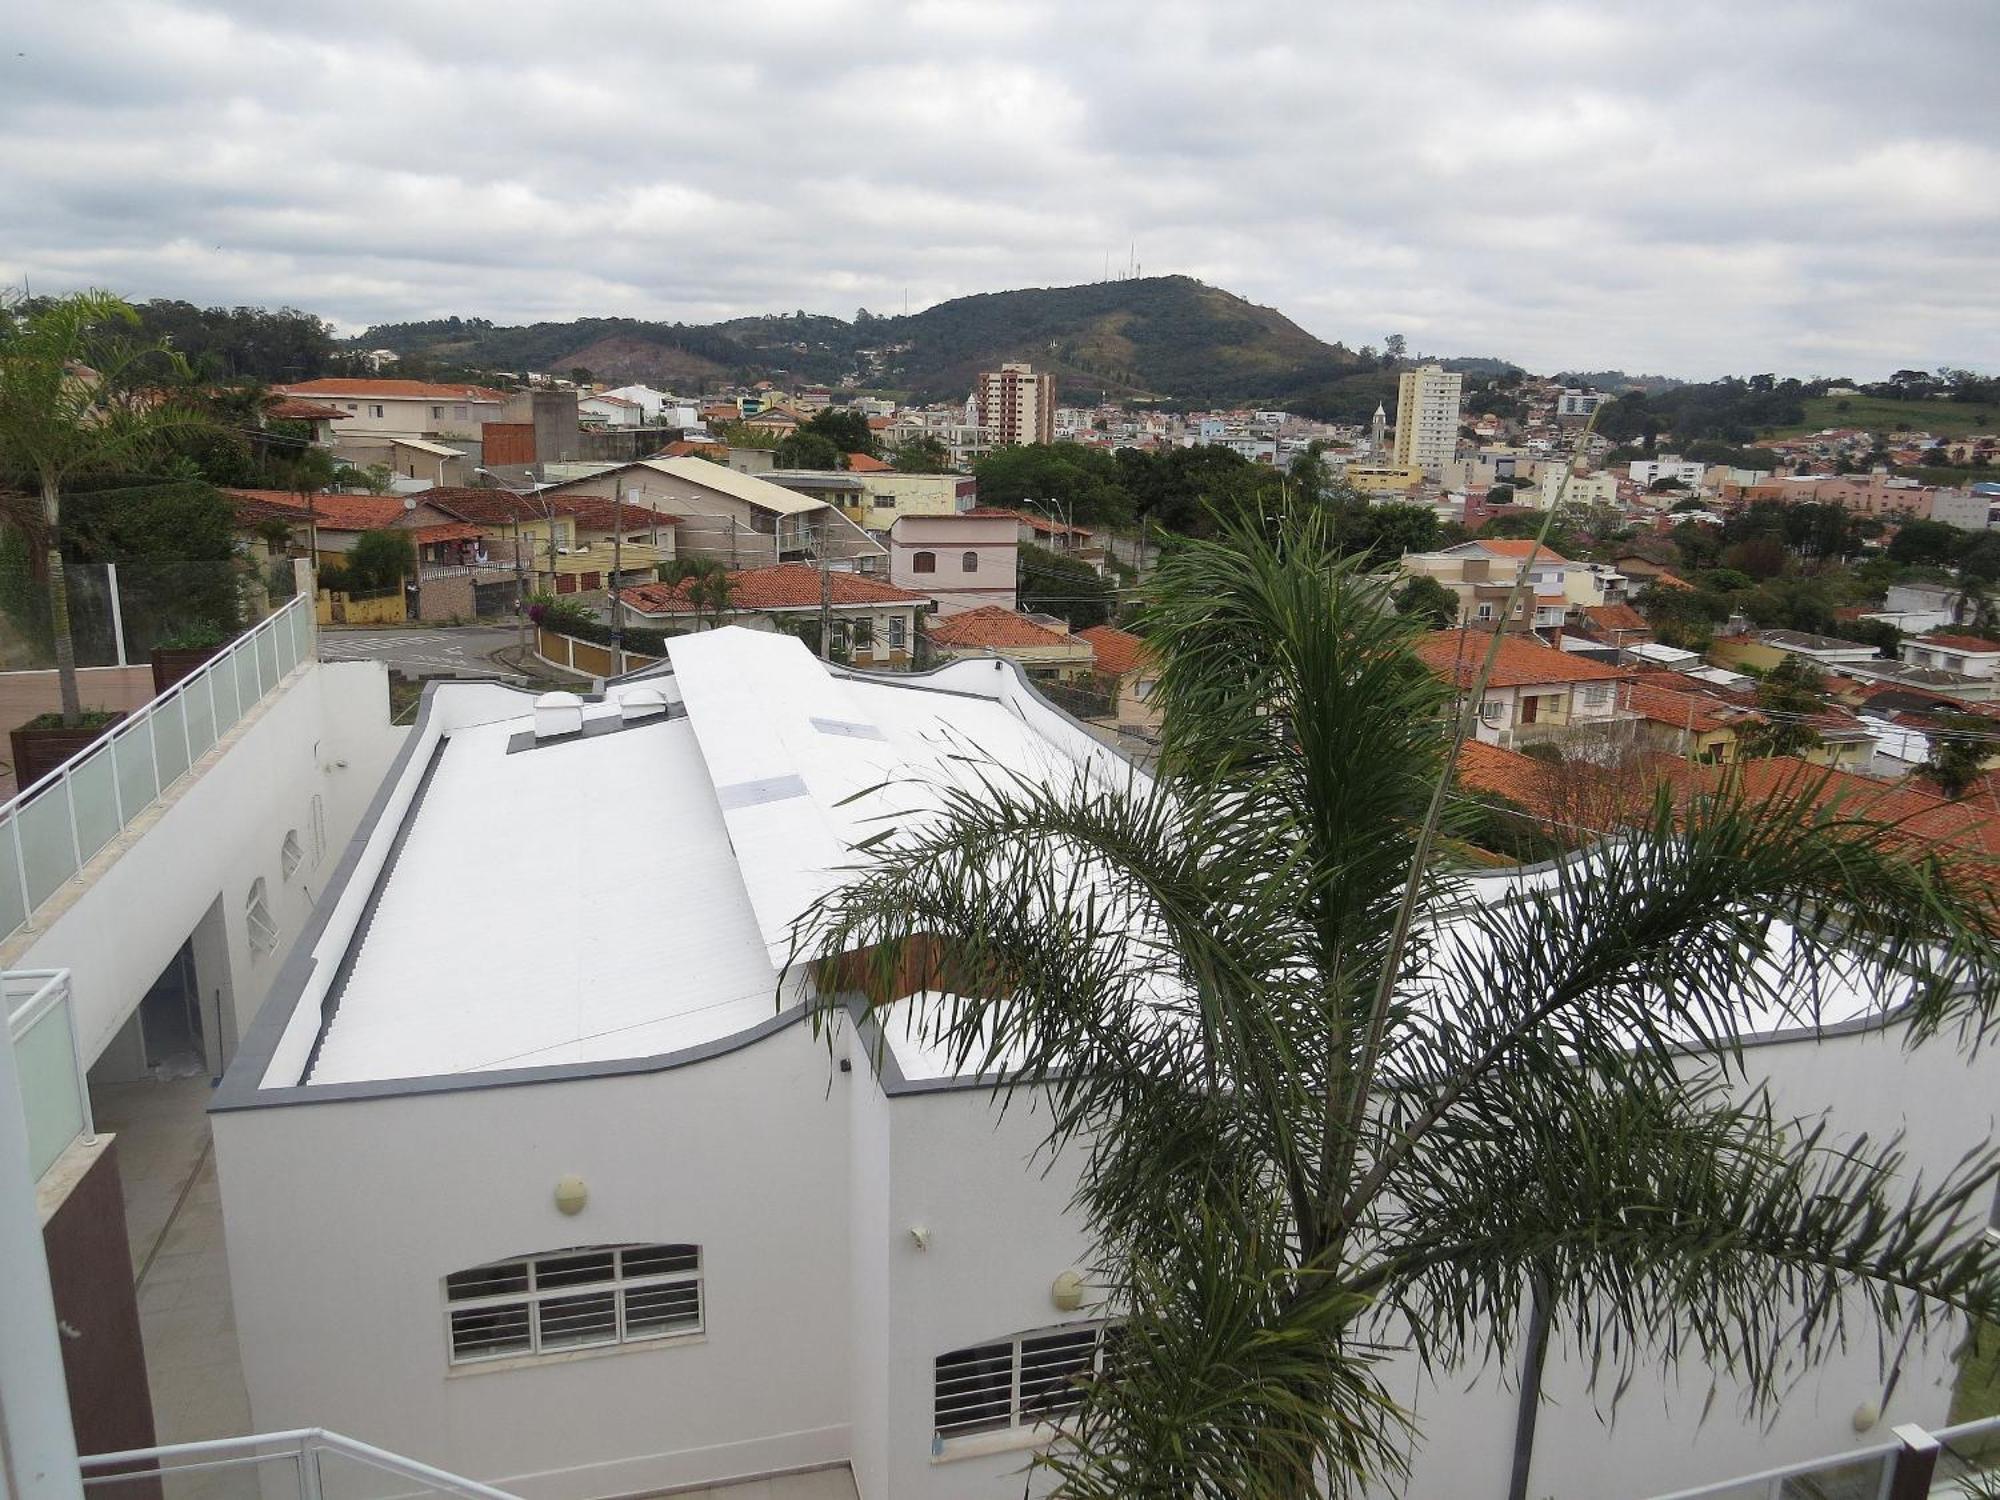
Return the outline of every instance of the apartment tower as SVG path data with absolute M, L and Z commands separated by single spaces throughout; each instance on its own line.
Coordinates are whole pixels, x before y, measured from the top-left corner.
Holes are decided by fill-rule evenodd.
M 1035 374 L 1028 363 L 1007 362 L 996 371 L 981 372 L 975 394 L 979 424 L 987 430 L 994 445 L 1046 443 L 1054 441 L 1055 382 L 1052 374 Z
M 1396 465 L 1421 469 L 1429 477 L 1435 477 L 1444 465 L 1454 457 L 1462 397 L 1462 376 L 1431 363 L 1418 369 L 1404 372 L 1400 377 L 1394 457 Z

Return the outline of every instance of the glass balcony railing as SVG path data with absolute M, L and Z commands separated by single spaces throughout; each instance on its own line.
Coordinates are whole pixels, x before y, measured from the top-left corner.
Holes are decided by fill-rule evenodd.
M 506 1492 L 324 1430 L 316 1428 L 185 1443 L 80 1458 L 86 1500 L 422 1500 L 426 1497 L 453 1497 L 457 1500 L 516 1500 Z
M 301 662 L 314 655 L 316 631 L 312 599 L 299 595 L 185 678 L 0 807 L 0 941 L 29 924 L 35 913 L 99 852 L 191 770 L 192 766 Z
M 0 998 L 4 998 L 10 1035 L 16 1051 L 32 1176 L 38 1181 L 72 1141 L 94 1137 L 90 1101 L 70 1003 L 69 970 L 18 970 L 0 973 Z
M 1911 1425 L 1893 1429 L 1893 1442 L 1815 1461 L 1774 1469 L 1664 1496 L 1656 1500 L 1914 1500 L 1914 1496 L 1938 1500 L 1993 1500 L 2000 1495 L 2000 1416 L 1931 1431 Z

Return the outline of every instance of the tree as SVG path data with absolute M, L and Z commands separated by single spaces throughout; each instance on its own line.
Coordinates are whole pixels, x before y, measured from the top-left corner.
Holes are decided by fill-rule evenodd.
M 1787 656 L 1757 685 L 1757 702 L 1764 715 L 1761 722 L 1746 726 L 1738 735 L 1739 753 L 1750 758 L 1796 755 L 1819 746 L 1822 738 L 1810 719 L 1824 712 L 1824 675 L 1813 663 L 1797 656 Z
M 577 366 L 570 369 L 568 378 L 572 384 L 580 387 L 590 385 L 593 380 L 593 374 L 589 368 L 582 366 Z
M 402 530 L 371 530 L 360 534 L 345 559 L 348 587 L 355 591 L 396 589 L 418 572 L 415 548 L 410 533 Z
M 1917 773 L 1934 785 L 1945 797 L 1958 800 L 1978 782 L 1991 749 L 1993 724 L 1977 715 L 1946 714 L 1938 717 L 1928 729 L 1930 752 Z
M 1888 556 L 1901 563 L 1941 565 L 1948 563 L 1959 550 L 1965 534 L 1949 524 L 1913 518 L 1903 522 L 1888 545 Z
M 805 425 L 806 430 L 827 440 L 841 453 L 862 453 L 872 457 L 879 456 L 878 443 L 864 413 L 852 407 L 828 407 L 816 413 Z
M 172 436 L 208 427 L 210 419 L 157 390 L 157 382 L 185 379 L 186 364 L 162 344 L 141 342 L 130 336 L 140 321 L 133 307 L 110 293 L 92 290 L 36 304 L 0 307 L 0 485 L 24 488 L 39 500 L 39 516 L 31 519 L 43 549 L 51 628 L 64 726 L 74 727 L 82 721 L 62 545 L 62 504 L 66 489 L 88 476 L 124 471 L 160 453 Z
M 871 840 L 863 865 L 797 929 L 800 955 L 849 955 L 840 986 L 824 985 L 819 1020 L 841 1025 L 848 994 L 902 1000 L 912 1035 L 963 1074 L 1005 1070 L 1000 1097 L 1024 1094 L 1078 1178 L 1074 1205 L 1096 1248 L 1092 1276 L 1119 1323 L 1070 1428 L 1038 1459 L 1072 1500 L 1166 1495 L 1289 1500 L 1393 1478 L 1406 1419 L 1373 1362 L 1379 1342 L 1407 1345 L 1435 1378 L 1517 1353 L 1530 1306 L 1602 1361 L 1607 1384 L 1664 1361 L 1728 1367 L 1767 1411 L 1795 1368 L 1840 1343 L 1862 1316 L 1929 1331 L 2000 1304 L 2000 1245 L 1958 1227 L 1984 1219 L 2000 1157 L 1985 1146 L 1938 1182 L 1907 1182 L 1896 1143 L 1840 1140 L 1741 1084 L 1734 1035 L 1813 1015 L 1841 955 L 1879 975 L 1909 969 L 1916 1038 L 1991 1022 L 2000 1003 L 2000 923 L 1975 874 L 1921 855 L 1880 825 L 1812 815 L 1813 786 L 1751 802 L 1734 779 L 1678 808 L 1661 797 L 1631 832 L 1500 908 L 1469 899 L 1437 836 L 1457 740 L 1471 731 L 1478 693 L 1450 718 L 1447 691 L 1409 652 L 1416 623 L 1383 612 L 1370 579 L 1334 554 L 1325 518 L 1306 518 L 1274 538 L 1246 520 L 1164 558 L 1145 612 L 1163 659 L 1154 697 L 1164 711 L 1159 779 L 1031 779 L 996 768 L 923 789 L 923 813 Z M 1792 962 L 1765 959 L 1773 920 L 1793 926 Z M 1450 911 L 1451 941 L 1424 936 Z
M 1132 519 L 1134 498 L 1121 481 L 1128 468 L 1125 450 L 1116 455 L 1078 443 L 1009 445 L 993 449 L 973 464 L 981 504 L 1007 506 L 1030 500 L 1051 502 L 1058 513 L 1082 526 L 1119 525 Z M 1133 458 L 1144 461 L 1148 456 L 1134 453 Z
M 912 438 L 896 446 L 889 455 L 889 460 L 896 471 L 909 474 L 944 474 L 952 472 L 950 453 L 946 445 L 936 436 L 926 433 Z
M 809 428 L 802 428 L 786 435 L 777 442 L 773 458 L 774 466 L 781 469 L 838 470 L 847 468 L 845 452 L 824 435 Z
M 1389 362 L 1398 363 L 1406 358 L 1407 342 L 1403 334 L 1391 334 L 1385 338 L 1383 348 L 1384 357 Z
M 1429 628 L 1438 629 L 1450 628 L 1459 621 L 1459 602 L 1455 594 L 1435 579 L 1426 575 L 1414 575 L 1391 595 L 1391 602 L 1399 615 L 1424 620 Z
M 1032 544 L 1023 544 L 1017 551 L 1018 607 L 1024 612 L 1046 613 L 1065 619 L 1074 630 L 1108 622 L 1116 610 L 1116 593 L 1112 586 L 1087 563 Z

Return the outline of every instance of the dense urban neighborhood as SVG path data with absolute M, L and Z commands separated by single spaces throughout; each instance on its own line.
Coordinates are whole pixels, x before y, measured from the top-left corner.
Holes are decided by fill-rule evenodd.
M 64 1381 L 52 1408 L 95 1479 L 136 1461 L 174 1496 L 226 1495 L 281 1431 L 299 1470 L 367 1464 L 391 1486 L 588 1499 L 762 1480 L 786 1496 L 960 1495 L 1039 1487 L 1071 1494 L 1240 1493 L 1277 1434 L 1371 1493 L 1650 1494 L 1789 1464 L 1849 1466 L 1877 1487 L 2000 1451 L 2000 1246 L 1988 1055 L 1971 1044 L 1999 1010 L 2000 383 L 1961 371 L 1693 385 L 1361 350 L 1304 406 L 1101 396 L 1027 358 L 991 358 L 953 402 L 914 400 L 865 349 L 846 380 L 609 381 L 584 369 L 450 367 L 284 313 L 187 309 L 94 293 L 16 302 L 0 335 L 0 458 L 19 497 L 0 536 L 0 684 L 16 719 L 0 838 L 0 948 Z M 1248 1428 L 1195 1459 L 1131 1437 L 1261 1350 L 1324 1338 L 1321 1355 L 1267 1376 Z

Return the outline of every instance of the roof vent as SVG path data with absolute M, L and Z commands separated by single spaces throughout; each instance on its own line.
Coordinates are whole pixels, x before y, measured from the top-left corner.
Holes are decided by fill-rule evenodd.
M 539 696 L 535 701 L 533 714 L 535 738 L 541 740 L 561 735 L 581 733 L 583 725 L 583 703 L 577 695 L 564 691 L 552 691 Z
M 625 693 L 620 700 L 620 709 L 623 720 L 628 723 L 638 719 L 666 712 L 667 706 L 665 697 L 659 690 L 650 688 L 638 688 Z

